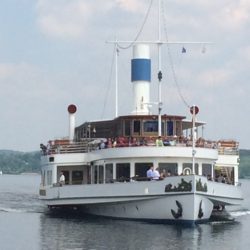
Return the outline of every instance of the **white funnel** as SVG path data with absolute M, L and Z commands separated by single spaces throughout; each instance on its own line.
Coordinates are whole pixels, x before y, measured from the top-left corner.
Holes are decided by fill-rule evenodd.
M 68 106 L 69 120 L 69 141 L 72 142 L 74 138 L 75 128 L 75 114 L 77 110 L 77 107 L 73 104 L 72 104 Z
M 151 67 L 150 52 L 149 45 L 143 44 L 138 44 L 133 47 L 133 58 L 131 61 L 131 80 L 133 84 L 134 105 L 132 113 L 135 114 L 142 115 L 146 115 L 150 113 L 149 107 L 150 99 L 150 93 L 151 71 Z

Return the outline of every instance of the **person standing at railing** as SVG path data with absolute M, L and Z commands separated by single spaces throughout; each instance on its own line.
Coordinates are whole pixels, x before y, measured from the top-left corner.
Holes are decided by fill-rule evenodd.
M 66 185 L 65 184 L 65 177 L 63 172 L 60 172 L 60 176 L 59 181 L 60 186 Z
M 106 146 L 103 140 L 101 140 L 99 147 L 99 149 L 105 149 Z
M 160 178 L 160 174 L 158 170 L 158 168 L 157 168 L 153 170 L 153 180 L 159 180 Z
M 147 171 L 147 178 L 149 178 L 151 180 L 153 177 L 154 176 L 153 173 L 154 169 L 152 164 L 149 169 Z

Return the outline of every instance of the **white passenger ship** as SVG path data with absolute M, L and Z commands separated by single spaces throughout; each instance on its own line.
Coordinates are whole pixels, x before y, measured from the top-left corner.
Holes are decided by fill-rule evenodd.
M 162 222 L 179 222 L 198 223 L 208 221 L 215 212 L 223 210 L 229 205 L 240 205 L 242 198 L 241 189 L 238 180 L 239 151 L 237 142 L 231 140 L 209 141 L 202 138 L 202 129 L 205 124 L 196 120 L 196 116 L 199 110 L 197 106 L 190 106 L 191 120 L 187 120 L 185 116 L 161 114 L 161 97 L 158 101 L 159 112 L 155 115 L 150 112 L 150 88 L 151 74 L 150 43 L 142 43 L 136 42 L 133 47 L 133 53 L 131 78 L 133 83 L 134 99 L 133 110 L 130 115 L 118 116 L 112 120 L 87 122 L 75 128 L 75 122 L 76 106 L 72 104 L 68 106 L 69 120 L 69 134 L 67 138 L 49 141 L 47 146 L 41 145 L 42 158 L 41 156 L 42 176 L 40 191 L 40 199 L 44 200 L 50 209 L 60 208 L 77 210 L 83 213 L 126 219 L 145 220 L 150 220 Z M 152 165 L 164 174 L 157 180 L 152 180 L 146 176 L 147 171 Z M 65 177 L 65 183 L 60 184 L 59 180 L 61 171 Z M 156 43 L 160 52 L 160 46 L 165 43 L 160 40 Z M 158 77 L 160 88 L 161 72 L 159 69 Z M 160 136 L 163 142 L 159 141 Z

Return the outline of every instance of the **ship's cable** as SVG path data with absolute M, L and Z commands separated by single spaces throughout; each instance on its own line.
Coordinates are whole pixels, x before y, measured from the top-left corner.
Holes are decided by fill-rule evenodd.
M 121 46 L 119 43 L 117 44 L 118 48 L 123 49 L 128 49 L 133 46 L 138 39 L 140 35 L 144 28 L 144 27 L 149 15 L 153 2 L 153 0 L 151 0 L 145 16 L 142 24 L 141 27 L 138 32 L 134 39 L 129 45 L 125 46 Z
M 163 26 L 166 38 L 167 43 L 167 49 L 170 65 L 171 70 L 173 75 L 174 82 L 177 88 L 177 91 L 179 95 L 185 106 L 187 106 L 189 108 L 191 107 L 185 99 L 181 91 L 177 78 L 175 69 L 171 52 L 168 36 L 167 26 L 167 22 L 166 19 L 164 6 L 162 6 L 163 24 Z
M 103 119 L 104 113 L 106 108 L 108 97 L 112 82 L 113 68 L 114 68 L 115 54 L 119 51 L 116 51 L 116 46 L 114 46 L 112 59 L 111 63 L 111 67 L 109 76 L 108 81 L 108 89 L 107 87 L 105 95 L 104 104 L 103 106 L 101 118 Z

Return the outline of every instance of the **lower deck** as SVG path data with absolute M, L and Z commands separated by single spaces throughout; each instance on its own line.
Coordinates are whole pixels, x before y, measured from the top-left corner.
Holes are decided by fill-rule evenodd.
M 143 181 L 147 180 L 147 170 L 152 166 L 158 169 L 162 179 L 172 176 L 192 175 L 192 163 L 187 161 L 175 161 L 166 160 L 156 161 L 155 159 L 147 160 L 126 160 L 113 161 L 98 161 L 88 165 L 82 164 L 76 165 L 66 164 L 54 164 L 42 170 L 42 178 L 41 182 L 42 186 L 49 186 L 59 184 L 60 173 L 63 172 L 65 179 L 65 185 L 79 185 L 100 184 L 122 182 Z M 210 162 L 198 162 L 194 164 L 194 173 L 199 176 L 205 176 L 208 180 L 213 181 L 226 183 L 232 185 L 238 185 L 238 180 L 236 177 L 238 173 L 236 166 L 218 166 L 214 165 Z

